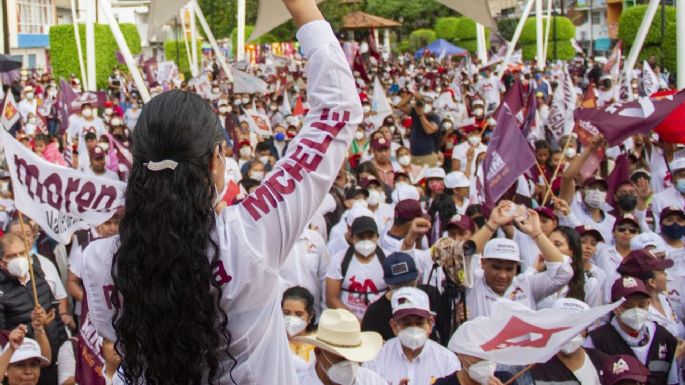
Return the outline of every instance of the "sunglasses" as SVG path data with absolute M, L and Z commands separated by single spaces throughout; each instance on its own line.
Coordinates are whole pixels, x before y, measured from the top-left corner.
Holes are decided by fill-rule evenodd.
M 640 231 L 638 229 L 632 226 L 619 226 L 615 229 L 619 232 L 628 232 L 631 234 L 636 234 Z

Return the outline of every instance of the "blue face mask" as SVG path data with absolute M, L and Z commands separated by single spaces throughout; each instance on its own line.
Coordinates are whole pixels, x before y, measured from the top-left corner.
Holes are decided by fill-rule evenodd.
M 673 240 L 678 240 L 682 238 L 685 233 L 685 226 L 680 225 L 676 223 L 670 225 L 662 225 L 662 231 L 665 236 Z
M 677 179 L 676 182 L 676 189 L 681 193 L 685 193 L 685 179 Z
M 280 142 L 285 140 L 285 134 L 282 132 L 277 132 L 274 136 L 275 140 Z

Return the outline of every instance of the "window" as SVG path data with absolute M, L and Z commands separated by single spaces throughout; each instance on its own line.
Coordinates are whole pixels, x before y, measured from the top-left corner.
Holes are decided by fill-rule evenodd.
M 32 69 L 35 68 L 36 68 L 36 54 L 28 54 L 28 65 L 27 67 Z
M 52 0 L 16 0 L 18 19 L 18 33 L 25 34 L 47 34 L 50 26 L 53 24 L 52 9 Z
M 596 25 L 600 24 L 601 22 L 601 15 L 602 11 L 594 11 L 592 14 L 592 23 Z

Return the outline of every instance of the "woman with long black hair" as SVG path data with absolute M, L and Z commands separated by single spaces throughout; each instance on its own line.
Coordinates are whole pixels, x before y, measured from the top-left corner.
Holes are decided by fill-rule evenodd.
M 122 359 L 118 381 L 128 384 L 169 385 L 207 384 L 296 384 L 279 298 L 278 273 L 289 251 L 329 190 L 342 163 L 356 127 L 361 121 L 362 111 L 351 72 L 338 41 L 313 0 L 283 0 L 300 29 L 297 35 L 308 62 L 308 100 L 311 108 L 301 132 L 291 143 L 287 152 L 257 189 L 238 205 L 222 209 L 217 204 L 225 187 L 221 124 L 209 105 L 198 96 L 179 91 L 171 91 L 157 96 L 143 108 L 131 140 L 133 163 L 126 193 L 125 212 L 120 224 L 120 236 L 94 242 L 84 251 L 84 283 L 92 323 L 101 336 L 115 342 Z

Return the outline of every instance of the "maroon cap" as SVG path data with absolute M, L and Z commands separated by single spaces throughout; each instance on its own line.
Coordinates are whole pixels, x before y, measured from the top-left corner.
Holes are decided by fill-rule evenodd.
M 616 355 L 605 361 L 604 365 L 600 372 L 601 376 L 601 383 L 604 385 L 615 385 L 626 380 L 632 380 L 641 383 L 646 383 L 648 378 L 649 372 L 647 368 L 639 361 L 635 357 L 628 355 Z
M 583 188 L 585 188 L 597 185 L 602 185 L 606 191 L 607 189 L 608 191 L 608 184 L 605 180 L 600 178 L 591 177 L 587 179 L 586 179 L 583 184 Z
M 377 186 L 382 186 L 382 184 L 379 180 L 372 176 L 367 177 L 363 178 L 359 181 L 359 186 L 364 189 L 367 189 L 369 185 L 373 183 L 379 185 Z
M 419 201 L 412 199 L 406 199 L 398 202 L 395 207 L 394 212 L 395 218 L 405 221 L 411 221 L 419 217 L 423 217 L 423 212 Z
M 630 222 L 635 225 L 638 229 L 639 232 L 640 227 L 639 223 L 635 216 L 631 214 L 626 214 L 617 217 L 614 223 L 612 231 L 613 230 L 614 230 L 621 224 L 626 222 Z
M 371 148 L 374 150 L 379 150 L 386 149 L 390 148 L 390 144 L 388 140 L 387 140 L 383 137 L 378 137 L 371 142 Z
M 660 214 L 659 219 L 660 223 L 662 221 L 667 217 L 675 214 L 685 218 L 685 211 L 681 208 L 679 208 L 675 206 L 670 206 L 663 209 Z
M 468 231 L 475 232 L 475 226 L 472 220 L 468 215 L 464 215 L 456 214 L 450 220 L 446 226 L 455 226 L 464 231 Z
M 633 294 L 642 294 L 646 296 L 650 296 L 646 287 L 643 281 L 637 278 L 628 276 L 624 276 L 617 279 L 612 286 L 611 291 L 611 295 L 612 301 L 616 301 L 622 298 L 626 298 Z
M 551 207 L 539 207 L 534 210 L 538 213 L 545 216 L 558 222 L 558 218 Z
M 582 237 L 583 235 L 588 234 L 594 235 L 597 239 L 599 241 L 603 242 L 604 240 L 600 232 L 591 226 L 589 225 L 582 225 L 584 226 L 579 226 L 575 227 L 576 232 Z
M 652 271 L 663 271 L 673 266 L 674 262 L 670 259 L 658 259 L 649 251 L 645 249 L 638 249 L 630 252 L 622 261 L 617 270 L 618 274 L 635 277 L 642 277 Z
M 479 126 L 478 128 L 475 124 L 470 124 L 465 126 L 464 126 L 461 128 L 464 133 L 470 133 L 479 130 Z
M 101 146 L 97 145 L 95 146 L 89 150 L 89 155 L 91 159 L 103 159 L 105 156 L 105 152 Z

